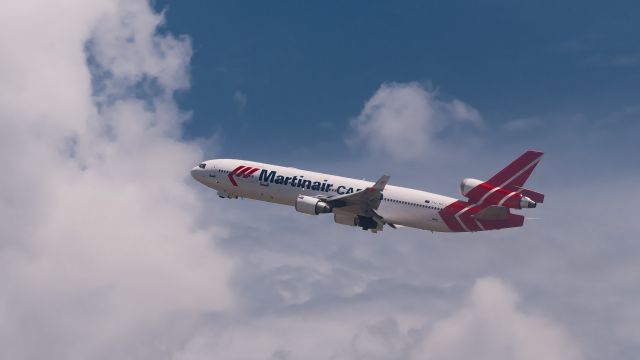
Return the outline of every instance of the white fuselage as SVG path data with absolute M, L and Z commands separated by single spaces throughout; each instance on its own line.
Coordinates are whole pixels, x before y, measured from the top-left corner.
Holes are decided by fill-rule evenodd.
M 221 197 L 240 197 L 294 206 L 299 195 L 328 197 L 352 193 L 372 186 L 373 182 L 280 166 L 243 160 L 227 159 L 207 160 L 193 169 L 192 176 L 201 183 L 218 191 Z M 387 221 L 397 225 L 435 231 L 451 231 L 440 216 L 439 211 L 457 200 L 453 198 L 413 189 L 388 185 L 383 190 L 383 198 L 376 212 Z

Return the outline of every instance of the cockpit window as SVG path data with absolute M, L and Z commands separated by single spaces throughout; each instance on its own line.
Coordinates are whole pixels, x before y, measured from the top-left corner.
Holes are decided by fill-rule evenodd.
M 205 163 L 202 163 L 198 165 L 199 168 L 204 169 L 205 169 L 206 165 Z

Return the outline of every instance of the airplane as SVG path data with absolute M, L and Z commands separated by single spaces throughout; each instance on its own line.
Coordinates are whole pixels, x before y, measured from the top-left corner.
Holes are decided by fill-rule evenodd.
M 534 208 L 544 201 L 544 194 L 524 188 L 524 184 L 540 161 L 543 153 L 530 149 L 486 181 L 469 178 L 464 179 L 460 185 L 460 190 L 466 201 L 410 188 L 388 185 L 389 175 L 384 175 L 374 182 L 303 170 L 296 168 L 236 159 L 216 159 L 204 161 L 193 168 L 190 173 L 194 179 L 206 186 L 216 190 L 219 197 L 232 199 L 245 198 L 293 206 L 297 212 L 310 215 L 333 214 L 335 223 L 357 227 L 376 233 L 387 225 L 392 228 L 407 227 L 440 232 L 473 232 L 518 227 L 524 225 L 524 216 L 512 213 L 511 210 Z

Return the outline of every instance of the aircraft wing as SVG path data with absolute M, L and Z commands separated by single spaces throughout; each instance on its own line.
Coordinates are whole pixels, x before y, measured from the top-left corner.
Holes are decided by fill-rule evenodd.
M 324 201 L 328 203 L 332 208 L 337 209 L 341 212 L 353 213 L 355 215 L 370 217 L 381 226 L 387 224 L 394 228 L 394 224 L 387 222 L 379 215 L 375 211 L 379 206 L 382 199 L 382 193 L 390 177 L 384 174 L 375 184 L 357 192 L 325 198 Z
M 353 193 L 329 197 L 325 200 L 329 205 L 335 208 L 347 208 L 359 209 L 363 211 L 370 209 L 377 209 L 382 198 L 382 192 L 389 179 L 389 175 L 383 175 L 374 185 Z

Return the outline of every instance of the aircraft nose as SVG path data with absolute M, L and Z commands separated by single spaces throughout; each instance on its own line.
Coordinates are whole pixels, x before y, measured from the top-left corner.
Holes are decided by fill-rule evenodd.
M 200 179 L 203 173 L 203 169 L 198 166 L 194 166 L 190 171 L 191 175 L 195 180 L 199 181 L 202 179 Z

